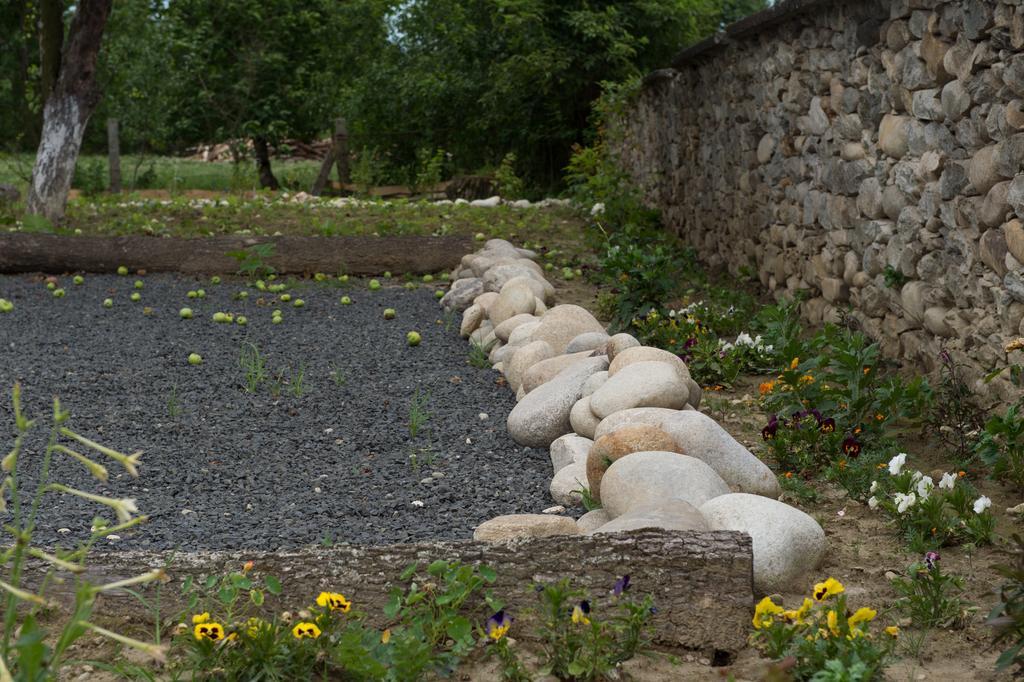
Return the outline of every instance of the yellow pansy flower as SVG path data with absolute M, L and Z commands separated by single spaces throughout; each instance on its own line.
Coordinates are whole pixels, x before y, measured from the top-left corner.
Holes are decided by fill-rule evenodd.
M 754 629 L 759 629 L 770 626 L 773 622 L 776 615 L 780 615 L 784 613 L 784 609 L 773 602 L 770 597 L 765 597 L 755 606 L 755 613 L 752 621 Z
M 838 623 L 838 615 L 835 610 L 830 610 L 827 615 L 827 622 L 828 628 L 832 635 L 837 636 L 840 634 Z
M 333 611 L 339 611 L 346 613 L 351 609 L 351 602 L 345 598 L 344 594 L 329 592 L 321 592 L 316 600 L 316 604 L 321 607 L 326 607 Z
M 210 615 L 208 611 L 200 614 L 196 614 L 192 616 L 192 623 L 195 624 L 207 623 L 210 619 Z
M 193 633 L 196 640 L 208 639 L 212 641 L 218 641 L 224 638 L 224 629 L 221 624 L 213 622 L 203 622 L 195 625 Z
M 292 634 L 296 639 L 309 638 L 315 639 L 319 637 L 321 633 L 320 628 L 315 623 L 309 622 L 300 622 L 293 627 Z
M 843 593 L 845 589 L 841 583 L 833 578 L 829 577 L 825 582 L 815 584 L 813 591 L 814 599 L 819 602 L 823 601 L 829 597 Z

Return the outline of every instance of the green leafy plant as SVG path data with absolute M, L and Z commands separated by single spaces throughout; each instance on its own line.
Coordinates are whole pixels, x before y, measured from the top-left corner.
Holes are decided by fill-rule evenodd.
M 986 624 L 994 629 L 994 643 L 998 645 L 1008 645 L 997 660 L 997 670 L 1007 670 L 1013 665 L 1019 673 L 1024 673 L 1024 538 L 1016 533 L 1011 537 L 1012 543 L 1008 550 L 1009 563 L 997 565 L 996 569 L 1005 580 L 998 592 L 999 600 L 990 613 Z
M 791 610 L 774 603 L 771 597 L 765 597 L 756 605 L 751 641 L 764 655 L 776 660 L 789 657 L 792 663 L 790 674 L 794 680 L 842 680 L 847 679 L 870 680 L 881 677 L 888 658 L 893 653 L 899 628 L 890 626 L 877 633 L 872 626 L 878 612 L 870 607 L 862 607 L 851 613 L 847 605 L 844 586 L 832 577 L 814 586 L 811 597 L 805 597 L 800 607 Z M 837 677 L 844 674 L 856 674 L 853 678 Z
M 964 617 L 964 604 L 959 595 L 963 589 L 963 578 L 942 572 L 939 552 L 929 551 L 925 553 L 923 561 L 914 563 L 908 568 L 907 577 L 896 577 L 889 582 L 900 597 L 895 606 L 900 611 L 910 617 L 912 624 L 922 628 L 941 627 L 949 627 L 962 622 Z
M 80 159 L 75 169 L 72 185 L 81 190 L 82 194 L 87 197 L 95 197 L 103 193 L 107 188 L 103 162 L 98 158 Z
M 421 148 L 417 153 L 417 168 L 414 183 L 414 188 L 417 193 L 432 191 L 441 181 L 446 156 L 443 149 Z
M 1019 490 L 1024 490 L 1024 419 L 1021 415 L 1021 402 L 1010 406 L 1003 415 L 995 414 L 985 423 L 984 430 L 976 446 L 976 451 L 979 457 L 989 468 L 992 478 L 1012 484 Z
M 176 382 L 172 387 L 167 397 L 166 404 L 168 415 L 171 419 L 175 419 L 182 414 L 182 407 L 180 402 Z
M 333 364 L 329 375 L 334 384 L 339 387 L 343 386 L 347 381 L 346 375 L 343 369 L 337 365 Z
M 106 482 L 109 474 L 104 465 L 71 448 L 81 446 L 116 463 L 132 476 L 137 476 L 140 452 L 126 455 L 86 438 L 65 426 L 70 416 L 55 397 L 45 451 L 35 456 L 24 450 L 24 442 L 40 420 L 28 418 L 23 411 L 20 384 L 14 384 L 11 404 L 16 432 L 14 446 L 0 463 L 4 477 L 0 485 L 0 511 L 6 519 L 4 529 L 11 534 L 13 542 L 0 553 L 0 565 L 5 566 L 4 579 L 0 581 L 0 601 L 3 611 L 2 637 L 0 641 L 0 679 L 46 680 L 63 669 L 71 645 L 85 634 L 91 632 L 140 651 L 155 660 L 162 661 L 166 659 L 166 647 L 137 640 L 106 629 L 92 622 L 97 598 L 104 593 L 165 579 L 166 575 L 162 569 L 100 585 L 93 585 L 85 579 L 87 557 L 96 542 L 108 536 L 127 532 L 147 519 L 138 515 L 134 500 L 112 498 L 78 489 L 53 481 L 51 474 L 55 459 L 64 457 L 84 467 L 97 481 Z M 33 545 L 33 537 L 40 509 L 55 503 L 48 500 L 53 493 L 77 497 L 105 508 L 116 516 L 117 522 L 112 525 L 100 516 L 94 519 L 90 536 L 75 549 L 43 549 Z M 68 619 L 60 630 L 51 633 L 44 628 L 43 615 L 58 604 L 54 585 L 73 580 L 73 603 L 67 606 Z M 23 491 L 21 478 L 28 466 L 36 466 L 35 491 Z M 43 565 L 42 575 L 29 576 L 29 560 Z
M 869 491 L 872 495 L 867 501 L 869 508 L 884 512 L 903 534 L 911 550 L 920 554 L 934 547 L 966 543 L 978 545 L 991 544 L 994 534 L 995 520 L 990 510 L 991 501 L 977 492 L 961 473 L 946 472 L 938 482 L 916 470 L 906 467 L 907 453 L 899 453 L 878 471 L 878 478 L 872 482 Z
M 476 341 L 471 341 L 469 350 L 467 360 L 470 365 L 479 369 L 489 369 L 491 366 L 489 358 L 489 353 L 495 342 L 490 343 L 485 345 Z
M 590 488 L 579 481 L 576 482 L 581 483 L 581 488 L 572 491 L 579 494 L 581 499 L 581 503 L 587 512 L 602 508 L 600 501 L 595 498 L 591 492 Z
M 292 375 L 289 381 L 289 389 L 293 397 L 300 398 L 306 392 L 305 379 L 305 363 L 300 362 L 298 368 Z
M 540 620 L 536 634 L 541 641 L 542 653 L 542 670 L 561 679 L 588 681 L 603 679 L 621 663 L 646 650 L 650 644 L 650 619 L 653 612 L 653 599 L 648 595 L 638 601 L 627 594 L 631 587 L 628 574 L 618 580 L 607 597 L 596 600 L 584 591 L 572 587 L 568 579 L 537 587 Z
M 884 281 L 887 286 L 894 289 L 900 289 L 909 279 L 899 270 L 890 265 L 887 265 L 883 272 Z
M 274 257 L 276 250 L 276 245 L 270 241 L 258 244 L 254 244 L 242 250 L 228 252 L 227 255 L 235 259 L 239 263 L 238 274 L 252 278 L 265 278 L 277 272 L 267 262 Z

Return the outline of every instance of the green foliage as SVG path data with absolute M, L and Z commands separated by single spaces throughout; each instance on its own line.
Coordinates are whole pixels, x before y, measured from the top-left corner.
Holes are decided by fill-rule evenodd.
M 835 681 L 846 680 L 873 680 L 881 678 L 887 661 L 894 649 L 898 630 L 894 627 L 886 628 L 885 632 L 876 632 L 872 626 L 877 613 L 874 609 L 863 607 L 852 612 L 848 609 L 843 586 L 831 578 L 826 582 L 815 585 L 813 598 L 806 598 L 798 609 L 786 609 L 767 596 L 757 604 L 753 621 L 754 632 L 750 641 L 772 660 L 788 658 L 792 665 L 789 670 L 793 680 Z M 830 592 L 823 591 L 831 585 Z
M 486 345 L 480 342 L 475 341 L 471 341 L 467 360 L 470 365 L 479 369 L 489 369 L 491 366 L 489 359 L 489 353 L 495 342 L 492 342 Z
M 81 159 L 76 165 L 72 186 L 80 190 L 86 197 L 94 197 L 104 192 L 107 188 L 103 162 L 99 159 L 94 158 L 90 159 Z
M 496 189 L 501 197 L 508 200 L 514 200 L 524 198 L 526 191 L 525 181 L 516 173 L 517 158 L 514 152 L 509 152 L 502 159 L 495 173 L 494 182 Z
M 894 605 L 898 610 L 908 616 L 914 626 L 923 628 L 940 627 L 949 627 L 962 622 L 964 615 L 964 604 L 959 595 L 963 592 L 963 578 L 952 574 L 943 573 L 938 553 L 928 552 L 923 563 L 914 563 L 907 569 L 908 577 L 896 577 L 889 582 L 900 597 Z
M 276 251 L 276 245 L 270 242 L 251 245 L 240 251 L 233 251 L 226 254 L 236 260 L 239 264 L 238 275 L 256 278 L 268 277 L 277 271 L 266 262 L 273 257 Z
M 417 153 L 417 165 L 415 178 L 413 186 L 415 192 L 421 193 L 431 190 L 441 182 L 445 161 L 445 153 L 443 149 L 421 148 Z
M 978 406 L 976 398 L 959 371 L 959 367 L 947 350 L 940 353 L 940 381 L 935 390 L 936 395 L 927 416 L 927 426 L 930 433 L 937 437 L 958 467 L 967 469 L 972 466 L 978 454 L 980 436 L 984 430 L 986 411 Z M 998 451 L 998 443 L 994 440 L 984 447 L 994 446 Z M 998 459 L 998 453 L 990 453 L 988 457 Z
M 51 476 L 61 458 L 82 466 L 102 484 L 109 479 L 106 466 L 64 444 L 69 442 L 119 464 L 132 476 L 137 476 L 138 453 L 125 455 L 87 439 L 64 426 L 70 416 L 55 397 L 44 452 L 34 455 L 23 448 L 40 419 L 29 419 L 22 409 L 20 384 L 13 385 L 11 407 L 16 435 L 13 447 L 0 463 L 4 477 L 0 485 L 0 511 L 6 519 L 4 528 L 14 539 L 0 554 L 0 564 L 5 568 L 0 594 L 3 622 L 0 631 L 0 678 L 39 681 L 56 676 L 66 664 L 71 645 L 89 631 L 139 650 L 156 660 L 165 660 L 164 648 L 114 633 L 91 622 L 98 597 L 107 592 L 167 578 L 161 570 L 97 586 L 85 579 L 88 554 L 97 542 L 108 536 L 129 531 L 147 518 L 138 515 L 133 499 L 110 498 L 55 482 Z M 34 547 L 33 538 L 38 514 L 44 505 L 56 505 L 51 493 L 74 496 L 104 507 L 118 518 L 114 525 L 99 516 L 94 519 L 89 537 L 74 549 Z M 66 617 L 61 628 L 48 632 L 41 621 L 69 592 L 74 595 L 72 602 L 61 607 Z M 43 577 L 27 575 L 30 561 L 38 565 Z M 35 469 L 28 491 L 22 479 L 30 466 Z M 63 582 L 64 590 L 53 589 Z
M 646 650 L 650 644 L 650 620 L 653 609 L 653 599 L 648 595 L 639 601 L 631 598 L 625 590 L 600 600 L 594 600 L 586 592 L 572 587 L 568 578 L 555 583 L 537 586 L 540 622 L 537 632 L 542 648 L 542 669 L 560 679 L 590 681 L 603 679 L 621 663 Z
M 1006 670 L 1012 666 L 1016 667 L 1018 673 L 1024 673 L 1024 538 L 1015 533 L 1011 538 L 1012 542 L 1007 553 L 1011 563 L 996 565 L 996 569 L 1005 580 L 999 590 L 999 602 L 993 607 L 986 622 L 994 630 L 994 645 L 1009 645 L 1000 655 L 997 661 L 997 669 Z
M 884 279 L 886 286 L 895 289 L 901 289 L 904 284 L 908 281 L 908 278 L 899 270 L 890 265 L 887 265 L 883 272 Z
M 976 452 L 980 458 L 989 468 L 992 478 L 1011 484 L 1024 492 L 1024 417 L 1020 416 L 1021 402 L 1010 406 L 1003 415 L 993 415 L 985 424 L 984 431 L 976 446 Z

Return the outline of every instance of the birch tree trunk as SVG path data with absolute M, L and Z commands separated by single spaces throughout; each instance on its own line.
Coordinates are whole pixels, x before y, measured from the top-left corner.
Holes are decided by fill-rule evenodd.
M 43 126 L 27 200 L 27 213 L 42 215 L 52 223 L 59 223 L 63 218 L 76 163 L 86 125 L 100 98 L 100 92 L 96 77 L 97 58 L 104 30 L 111 10 L 112 0 L 80 0 L 62 54 L 59 76 L 53 89 L 46 100 L 43 113 Z

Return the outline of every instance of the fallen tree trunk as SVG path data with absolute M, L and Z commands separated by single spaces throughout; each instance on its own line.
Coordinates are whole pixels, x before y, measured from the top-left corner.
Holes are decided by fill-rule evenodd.
M 256 572 L 278 576 L 284 585 L 283 595 L 266 606 L 277 612 L 307 607 L 321 591 L 338 591 L 348 596 L 374 627 L 388 626 L 382 611 L 392 587 L 405 587 L 399 577 L 408 564 L 417 563 L 423 568 L 437 559 L 490 566 L 498 576 L 491 590 L 516 617 L 515 639 L 531 639 L 538 600 L 533 585 L 571 578 L 573 586 L 587 589 L 594 599 L 595 613 L 606 615 L 608 591 L 623 573 L 631 576 L 631 597 L 653 596 L 656 609 L 652 619 L 655 643 L 665 647 L 703 651 L 711 658 L 722 661 L 745 646 L 753 607 L 752 546 L 749 535 L 730 531 L 698 532 L 645 529 L 636 531 L 588 536 L 562 536 L 518 539 L 506 544 L 490 544 L 471 541 L 444 541 L 382 546 L 343 545 L 272 553 L 240 552 L 176 553 L 167 569 L 176 585 L 186 578 L 239 571 L 245 561 L 253 560 Z M 105 583 L 164 566 L 171 553 L 125 552 L 96 554 L 90 559 L 87 577 L 92 583 Z M 122 614 L 141 607 L 127 593 L 103 597 Z M 164 589 L 164 600 L 182 600 L 177 589 Z M 185 605 L 164 603 L 165 613 Z M 489 616 L 479 604 L 479 621 Z
M 219 236 L 185 239 L 138 236 L 109 237 L 67 236 L 26 233 L 0 234 L 0 273 L 34 272 L 58 273 L 69 272 L 114 272 L 121 265 L 150 272 L 225 273 L 238 271 L 239 262 L 228 254 L 259 244 L 274 244 L 274 252 L 266 263 L 280 273 L 344 273 L 354 275 L 375 275 L 387 270 L 399 273 L 431 273 L 450 269 L 457 265 L 462 255 L 473 249 L 470 237 L 372 236 L 328 237 L 263 237 Z

